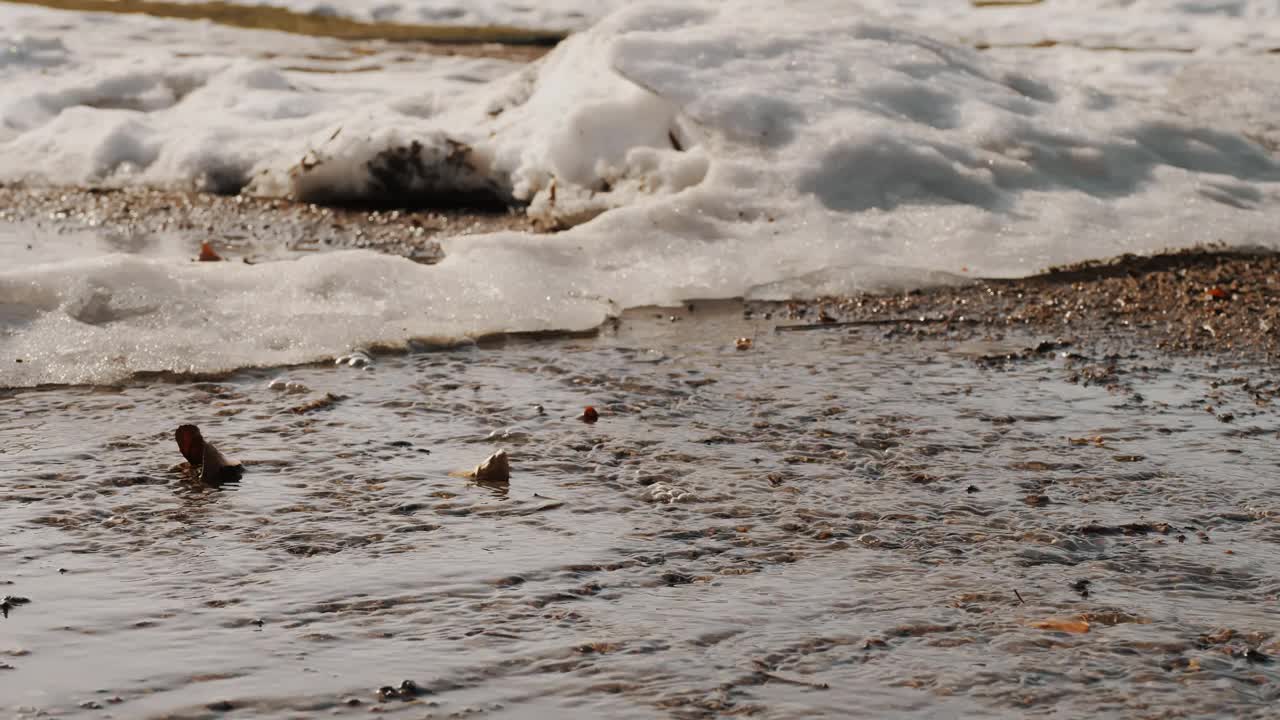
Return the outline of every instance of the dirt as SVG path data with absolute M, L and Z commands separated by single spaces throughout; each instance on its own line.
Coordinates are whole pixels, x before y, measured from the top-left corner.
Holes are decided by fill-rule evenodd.
M 563 31 L 534 30 L 497 26 L 479 26 L 402 24 L 390 22 L 364 22 L 322 13 L 302 13 L 266 5 L 252 6 L 217 1 L 199 2 L 165 2 L 161 0 L 16 0 L 21 3 L 63 10 L 136 14 L 191 20 L 204 20 L 228 26 L 354 41 L 384 41 L 417 45 L 424 52 L 490 57 L 531 62 L 567 36 Z
M 1132 344 L 1174 353 L 1222 353 L 1274 359 L 1280 355 L 1280 254 L 1207 247 L 1147 257 L 1131 256 L 1052 269 L 1026 279 L 978 280 L 968 284 L 891 294 L 866 294 L 789 303 L 777 308 L 765 305 L 751 306 L 746 312 L 779 313 L 780 327 L 801 329 L 846 325 L 878 328 L 889 335 L 964 338 L 1017 329 L 1053 333 L 1065 344 L 1086 341 L 1115 345 Z
M 367 248 L 431 263 L 443 257 L 436 238 L 508 230 L 533 230 L 533 225 L 519 210 L 484 212 L 465 210 L 374 210 L 326 207 L 283 199 L 218 195 L 133 188 L 59 188 L 0 185 L 0 222 L 29 223 L 42 229 L 73 230 L 95 228 L 126 241 L 132 237 L 170 233 L 199 234 L 227 259 L 253 261 L 257 256 L 285 251 Z

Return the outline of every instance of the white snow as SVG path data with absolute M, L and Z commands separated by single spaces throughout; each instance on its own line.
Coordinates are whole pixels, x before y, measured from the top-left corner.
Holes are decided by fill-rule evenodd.
M 451 240 L 437 267 L 357 251 L 252 267 L 113 255 L 0 269 L 0 317 L 0 355 L 33 358 L 0 385 L 117 380 L 139 370 L 205 371 L 331 357 L 359 346 L 510 330 L 589 327 L 620 308 L 699 297 L 783 297 L 925 282 L 953 276 L 1020 275 L 1052 264 L 1210 242 L 1280 246 L 1280 165 L 1274 153 L 1280 64 L 1274 2 L 1188 3 L 1079 3 L 973 10 L 963 3 L 691 2 L 632 4 L 565 42 L 542 61 L 524 69 L 493 61 L 410 56 L 385 45 L 354 54 L 340 44 L 153 19 L 69 14 L 0 6 L 0 84 L 0 179 L 64 183 L 133 183 L 278 194 L 325 201 L 389 193 L 482 192 L 527 203 L 533 217 L 570 230 L 553 235 L 500 234 Z M 1043 38 L 1047 27 L 1068 47 L 974 51 L 972 42 L 1027 44 Z M 1141 52 L 1089 51 L 1105 45 L 1145 49 Z M 93 30 L 67 33 L 68 21 Z
M 286 169 L 306 154 L 310 135 L 327 136 L 346 123 L 368 120 L 385 126 L 410 128 L 449 107 L 455 98 L 516 70 L 515 64 L 495 60 L 424 56 L 384 45 L 349 46 L 336 42 L 265 32 L 237 30 L 199 22 L 170 21 L 138 16 L 63 13 L 9 4 L 0 11 L 0 180 L 80 184 L 138 183 L 225 192 L 239 190 L 259 168 L 273 163 Z

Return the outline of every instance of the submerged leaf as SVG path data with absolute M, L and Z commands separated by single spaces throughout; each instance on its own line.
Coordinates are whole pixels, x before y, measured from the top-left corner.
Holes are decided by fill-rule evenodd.
M 1086 633 L 1090 631 L 1090 623 L 1082 618 L 1078 617 L 1070 617 L 1068 618 L 1049 618 L 1028 623 L 1032 627 L 1038 629 L 1079 634 Z

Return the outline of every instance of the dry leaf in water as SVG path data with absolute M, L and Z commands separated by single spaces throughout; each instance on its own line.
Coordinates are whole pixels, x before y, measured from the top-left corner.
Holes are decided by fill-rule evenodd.
M 586 406 L 579 419 L 586 423 L 595 423 L 599 418 L 599 414 L 593 406 Z
M 1088 621 L 1078 617 L 1070 617 L 1068 618 L 1049 618 L 1029 623 L 1030 627 L 1038 629 L 1078 634 L 1087 633 L 1090 629 L 1090 625 Z
M 225 482 L 238 479 L 244 470 L 238 461 L 228 459 L 210 442 L 205 441 L 198 427 L 190 424 L 180 426 L 174 434 L 180 451 L 200 481 L 208 485 L 219 485 Z
M 510 466 L 508 456 L 505 450 L 498 450 L 487 458 L 467 475 L 478 484 L 489 484 L 496 485 L 509 484 L 510 476 Z

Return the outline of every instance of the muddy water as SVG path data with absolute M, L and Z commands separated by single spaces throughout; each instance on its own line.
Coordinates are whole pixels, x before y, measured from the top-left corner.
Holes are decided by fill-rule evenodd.
M 335 365 L 240 373 L 217 382 L 138 382 L 124 388 L 21 391 L 0 395 L 0 593 L 31 599 L 0 620 L 0 712 L 15 717 L 359 717 L 373 710 L 392 717 L 1028 717 L 1264 717 L 1280 698 L 1277 595 L 1280 591 L 1280 444 L 1273 369 L 1137 356 L 1118 360 L 1047 353 L 1026 361 L 991 359 L 1039 338 L 1005 338 L 1005 344 L 886 340 L 881 329 L 772 334 L 773 321 L 712 318 L 701 310 L 677 322 L 640 311 L 600 338 L 527 341 L 376 358 L 369 368 Z M 248 468 L 240 484 L 204 491 L 182 483 L 172 431 L 189 421 Z M 510 488 L 479 487 L 453 475 L 502 447 L 513 459 Z M 586 404 L 601 411 L 595 425 L 577 419 Z M 733 348 L 738 335 L 755 336 L 750 350 Z M 272 390 L 279 377 L 305 386 Z

